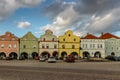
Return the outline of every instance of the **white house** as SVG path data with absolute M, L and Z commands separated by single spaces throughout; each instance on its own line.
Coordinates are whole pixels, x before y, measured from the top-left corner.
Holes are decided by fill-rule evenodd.
M 90 57 L 100 57 L 104 58 L 105 56 L 105 40 L 102 39 L 98 39 L 100 38 L 88 33 L 85 37 L 81 38 L 81 49 L 83 56 L 83 58 Z
M 100 37 L 100 39 L 105 40 L 105 56 L 113 55 L 116 56 L 120 56 L 120 38 L 114 35 L 109 33 L 104 33 L 106 34 L 102 34 Z

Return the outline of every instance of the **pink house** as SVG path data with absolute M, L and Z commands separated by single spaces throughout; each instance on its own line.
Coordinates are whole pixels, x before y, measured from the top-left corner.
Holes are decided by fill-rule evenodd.
M 0 58 L 2 59 L 6 57 L 11 57 L 15 59 L 17 59 L 19 52 L 19 39 L 13 34 L 9 32 L 6 32 L 5 35 L 1 35 L 0 38 Z

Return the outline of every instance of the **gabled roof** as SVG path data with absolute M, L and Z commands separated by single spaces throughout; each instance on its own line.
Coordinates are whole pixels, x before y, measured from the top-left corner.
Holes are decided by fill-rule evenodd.
M 91 34 L 87 33 L 88 34 L 84 37 L 80 39 L 97 39 L 99 38 Z
M 11 41 L 13 37 L 15 40 L 19 40 L 19 38 L 15 36 L 15 35 L 10 32 L 6 32 L 5 34 L 0 36 L 0 41 L 3 37 L 5 39 L 3 40 Z
M 29 40 L 39 40 L 31 33 L 33 32 L 29 32 L 27 33 L 21 38 L 19 39 L 22 40 L 26 39 Z
M 110 33 L 107 33 L 103 34 L 103 32 L 99 38 L 100 39 L 106 39 L 113 38 L 120 39 L 119 37 L 114 35 Z

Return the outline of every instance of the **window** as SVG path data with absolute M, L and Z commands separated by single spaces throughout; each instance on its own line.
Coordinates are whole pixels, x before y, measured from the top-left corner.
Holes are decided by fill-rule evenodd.
M 86 47 L 87 49 L 87 45 L 86 43 Z
M 65 41 L 65 38 L 62 40 Z
M 113 46 L 111 49 L 113 50 Z
M 49 48 L 49 45 L 47 43 L 46 48 Z
M 57 48 L 57 46 L 58 45 L 54 44 L 54 48 Z
M 95 48 L 95 44 L 93 44 L 93 48 Z
M 75 37 L 74 40 L 75 41 L 76 41 Z
M 24 40 L 27 40 L 25 37 Z
M 16 38 L 12 38 L 13 42 L 15 39 Z
M 68 36 L 70 37 L 72 35 L 69 34 Z
M 5 40 L 3 37 L 2 40 Z
M 11 48 L 12 47 L 10 43 L 8 46 L 8 48 Z
M 84 44 L 82 46 L 84 49 Z
M 90 48 L 92 48 L 92 44 L 90 44 Z
M 74 47 L 76 46 L 72 45 L 72 49 L 76 48 Z
M 36 48 L 36 45 L 34 45 L 33 48 Z
M 62 45 L 63 50 L 65 47 L 65 45 Z
M 117 46 L 117 51 L 119 49 Z
M 100 44 L 100 48 L 102 48 L 102 44 Z
M 45 38 L 42 40 L 45 41 Z
M 23 45 L 23 48 L 26 48 L 26 45 Z
M 16 48 L 17 47 L 15 43 L 14 48 Z
M 4 48 L 4 44 L 3 45 L 2 43 L 1 48 Z
M 54 38 L 52 38 L 52 41 L 54 41 Z
M 97 48 L 99 48 L 99 44 L 97 44 Z
M 42 44 L 42 48 L 45 48 L 44 45 L 45 44 Z

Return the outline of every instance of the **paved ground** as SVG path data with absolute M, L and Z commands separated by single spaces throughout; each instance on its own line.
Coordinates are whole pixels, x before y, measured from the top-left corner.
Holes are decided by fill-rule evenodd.
M 0 80 L 120 80 L 120 62 L 85 62 L 67 63 L 59 61 L 56 63 L 51 63 L 35 61 L 34 60 L 30 61 L 29 60 L 27 61 L 0 61 Z

